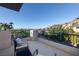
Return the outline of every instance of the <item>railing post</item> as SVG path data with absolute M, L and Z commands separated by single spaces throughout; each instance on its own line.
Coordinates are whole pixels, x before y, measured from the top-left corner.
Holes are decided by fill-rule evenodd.
M 70 34 L 68 34 L 68 41 L 71 41 L 69 40 L 70 38 Z
M 76 35 L 76 47 L 77 45 L 77 36 L 79 35 Z
M 74 34 L 73 36 L 73 46 L 74 44 Z

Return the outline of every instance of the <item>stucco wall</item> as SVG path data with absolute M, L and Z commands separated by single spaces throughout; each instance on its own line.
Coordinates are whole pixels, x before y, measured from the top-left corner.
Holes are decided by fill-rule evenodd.
M 75 27 L 73 27 L 73 29 L 75 32 L 79 32 L 79 29 Z
M 8 48 L 0 50 L 0 56 L 14 56 L 14 45 L 13 45 Z
M 44 39 L 40 38 L 42 39 L 39 38 L 39 42 L 40 41 L 48 45 L 49 46 L 53 47 L 65 52 L 70 54 L 74 56 L 77 55 L 75 56 L 79 56 L 79 49 L 72 47 L 61 44 L 51 41 Z M 57 53 L 57 52 L 56 51 L 56 53 Z
M 0 49 L 4 49 L 10 47 L 11 45 L 11 35 L 10 31 L 6 30 L 8 31 L 4 31 L 0 30 Z

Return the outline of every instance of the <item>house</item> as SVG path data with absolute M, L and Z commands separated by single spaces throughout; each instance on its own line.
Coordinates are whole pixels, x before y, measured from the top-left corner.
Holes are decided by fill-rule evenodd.
M 74 32 L 79 33 L 79 26 L 75 26 L 72 28 Z

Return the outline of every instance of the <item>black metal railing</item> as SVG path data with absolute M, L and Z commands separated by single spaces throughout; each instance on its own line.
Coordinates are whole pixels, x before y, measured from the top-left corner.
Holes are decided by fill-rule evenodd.
M 75 47 L 79 48 L 79 34 L 73 33 L 55 33 L 51 35 L 41 34 L 39 34 L 39 37 L 42 37 L 47 39 L 53 41 L 63 44 Z

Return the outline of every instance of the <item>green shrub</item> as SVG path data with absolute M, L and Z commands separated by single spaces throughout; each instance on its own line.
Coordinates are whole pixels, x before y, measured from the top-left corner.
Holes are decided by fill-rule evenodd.
M 13 30 L 11 31 L 12 35 L 12 38 L 17 38 L 18 37 L 22 38 L 27 37 L 30 35 L 30 30 L 22 29 L 16 29 L 18 30 Z

